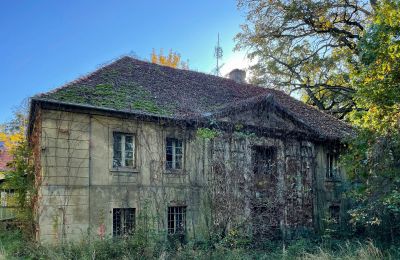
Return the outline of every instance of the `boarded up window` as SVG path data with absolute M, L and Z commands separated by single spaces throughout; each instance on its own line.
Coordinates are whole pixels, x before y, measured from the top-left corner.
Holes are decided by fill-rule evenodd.
M 135 225 L 135 209 L 133 208 L 114 208 L 113 211 L 113 236 L 118 236 L 129 235 L 133 233 Z
M 182 153 L 183 155 L 182 146 L 182 140 L 177 139 L 173 138 L 167 138 L 166 141 L 166 170 L 182 169 Z
M 134 135 L 117 132 L 113 132 L 113 166 L 114 168 L 121 167 L 134 167 L 135 146 L 134 139 Z

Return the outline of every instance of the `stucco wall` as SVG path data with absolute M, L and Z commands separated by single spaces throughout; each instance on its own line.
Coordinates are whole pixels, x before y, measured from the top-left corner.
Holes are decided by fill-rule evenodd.
M 302 140 L 269 138 L 240 135 L 221 136 L 213 140 L 204 139 L 196 135 L 196 130 L 177 126 L 173 127 L 157 123 L 107 117 L 103 116 L 46 110 L 42 110 L 41 161 L 41 175 L 43 176 L 40 187 L 38 214 L 39 238 L 42 242 L 56 242 L 62 239 L 78 240 L 89 234 L 93 236 L 112 235 L 112 208 L 136 208 L 136 226 L 142 225 L 142 219 L 155 230 L 164 232 L 166 228 L 166 214 L 168 205 L 187 205 L 187 232 L 189 237 L 205 238 L 210 215 L 209 204 L 205 203 L 210 199 L 222 203 L 213 216 L 222 223 L 233 222 L 251 223 L 252 202 L 256 199 L 255 184 L 258 180 L 254 179 L 252 151 L 254 145 L 277 147 L 277 182 L 273 184 L 276 191 L 274 199 L 280 203 L 276 221 L 280 226 L 295 227 L 311 227 L 318 222 L 323 213 L 319 212 L 328 198 L 324 172 L 324 145 Z M 135 134 L 135 169 L 117 170 L 112 168 L 113 141 L 113 131 Z M 183 169 L 177 173 L 166 173 L 165 164 L 165 137 L 175 137 L 183 140 Z M 224 163 L 224 173 L 215 177 L 217 163 Z M 265 184 L 257 188 L 269 189 Z

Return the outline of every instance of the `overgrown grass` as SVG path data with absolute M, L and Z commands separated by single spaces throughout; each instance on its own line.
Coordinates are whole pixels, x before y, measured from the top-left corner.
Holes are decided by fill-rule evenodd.
M 393 245 L 380 245 L 370 240 L 361 241 L 357 240 L 317 240 L 305 239 L 293 241 L 285 245 L 280 241 L 268 241 L 256 248 L 250 245 L 232 248 L 223 241 L 211 247 L 199 247 L 197 242 L 189 243 L 184 246 L 171 247 L 161 241 L 145 242 L 138 237 L 134 237 L 130 239 L 111 239 L 91 241 L 85 239 L 73 244 L 53 245 L 42 246 L 26 240 L 18 230 L 0 230 L 0 259 L 219 259 L 313 259 L 317 260 L 342 259 L 355 259 L 359 260 L 370 259 L 400 259 L 400 247 Z

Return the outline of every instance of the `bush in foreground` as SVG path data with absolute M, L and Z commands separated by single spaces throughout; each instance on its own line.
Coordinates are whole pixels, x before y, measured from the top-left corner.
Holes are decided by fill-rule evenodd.
M 200 248 L 195 246 L 196 243 L 189 243 L 183 246 L 169 247 L 168 244 L 155 240 L 152 242 L 143 243 L 134 237 L 127 239 L 112 239 L 98 240 L 90 242 L 89 239 L 85 239 L 78 243 L 67 243 L 62 245 L 52 246 L 42 246 L 32 242 L 25 240 L 20 232 L 16 230 L 0 230 L 0 258 L 11 259 L 219 259 L 332 259 L 400 259 L 400 249 L 396 246 L 380 245 L 369 240 L 360 241 L 356 240 L 349 241 L 337 240 L 318 240 L 304 239 L 293 241 L 284 246 L 281 241 L 267 241 L 261 247 L 253 248 L 251 245 L 233 248 L 222 241 L 208 248 Z

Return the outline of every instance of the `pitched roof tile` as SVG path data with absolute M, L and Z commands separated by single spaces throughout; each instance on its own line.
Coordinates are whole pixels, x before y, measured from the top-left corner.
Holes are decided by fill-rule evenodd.
M 105 66 L 86 76 L 76 80 L 50 92 L 33 97 L 47 100 L 114 109 L 121 111 L 154 114 L 153 115 L 174 117 L 180 119 L 192 119 L 217 112 L 228 106 L 232 106 L 236 103 L 265 96 L 273 96 L 275 101 L 300 121 L 304 123 L 321 135 L 330 139 L 338 139 L 352 132 L 351 128 L 346 124 L 331 116 L 301 102 L 278 90 L 247 84 L 238 83 L 232 80 L 189 70 L 182 70 L 158 65 L 128 57 L 124 57 Z

